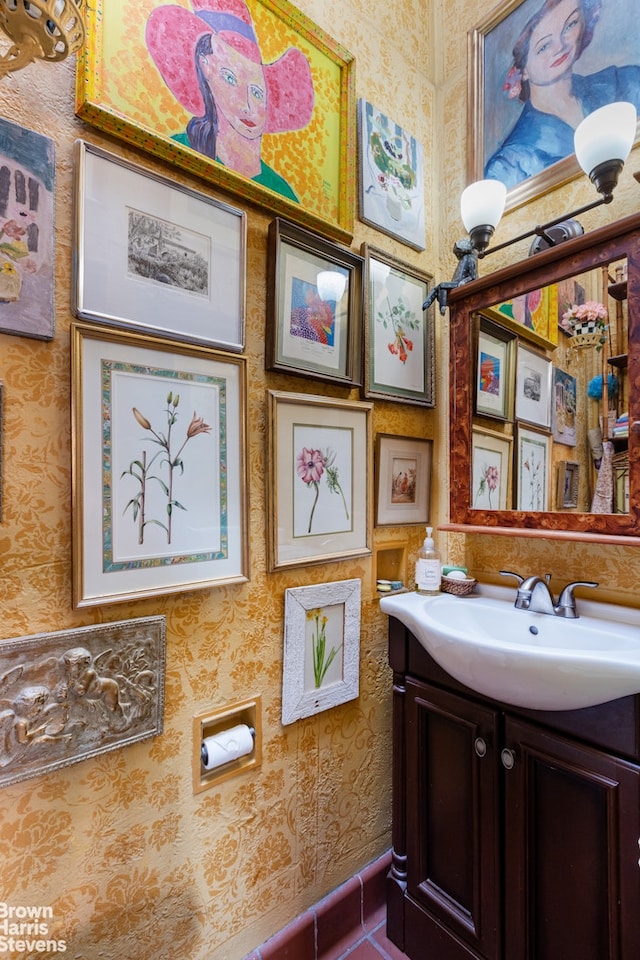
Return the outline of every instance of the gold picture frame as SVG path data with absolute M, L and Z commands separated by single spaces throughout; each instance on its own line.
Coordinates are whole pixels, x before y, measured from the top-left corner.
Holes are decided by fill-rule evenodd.
M 260 173 L 248 176 L 191 147 L 185 131 L 188 121 L 204 109 L 196 74 L 201 58 L 188 38 L 200 31 L 216 37 L 216 9 L 192 11 L 187 0 L 174 5 L 154 0 L 95 0 L 85 10 L 87 40 L 78 61 L 76 85 L 76 116 L 105 132 L 262 207 L 336 239 L 349 242 L 353 233 L 355 182 L 352 170 L 356 150 L 354 57 L 287 0 L 246 0 L 247 19 L 232 18 L 257 47 L 264 71 L 260 83 L 267 112 L 259 147 Z M 297 84 L 292 98 L 282 97 L 282 83 L 293 83 Z M 299 88 L 306 85 L 310 94 L 303 100 L 299 95 Z M 216 133 L 215 157 L 221 153 Z M 202 29 L 208 15 L 211 28 Z

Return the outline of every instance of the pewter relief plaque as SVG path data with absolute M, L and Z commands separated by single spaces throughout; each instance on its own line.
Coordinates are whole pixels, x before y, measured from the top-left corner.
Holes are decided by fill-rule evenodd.
M 165 617 L 158 616 L 97 625 L 0 641 L 0 786 L 5 786 L 162 733 L 164 705 L 165 645 Z

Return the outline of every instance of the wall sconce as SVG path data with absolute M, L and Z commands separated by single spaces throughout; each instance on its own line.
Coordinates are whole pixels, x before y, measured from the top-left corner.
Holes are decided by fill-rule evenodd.
M 493 247 L 488 246 L 503 213 L 506 199 L 506 186 L 497 180 L 480 180 L 469 185 L 461 194 L 461 218 L 470 238 L 459 241 L 454 247 L 459 262 L 451 281 L 441 283 L 432 289 L 422 307 L 426 310 L 437 297 L 441 314 L 445 313 L 448 291 L 476 277 L 477 273 L 477 260 L 529 237 L 536 237 L 530 248 L 530 255 L 584 233 L 575 217 L 602 204 L 610 203 L 622 169 L 632 147 L 636 135 L 637 115 L 635 106 L 628 102 L 614 102 L 592 112 L 577 127 L 574 134 L 574 146 L 577 160 L 594 185 L 600 195 L 598 199 L 579 208 L 571 213 L 560 216 Z
M 333 301 L 337 304 L 345 292 L 347 278 L 346 274 L 335 270 L 320 271 L 316 277 L 316 284 L 320 298 L 324 301 Z
M 5 54 L 0 57 L 0 77 L 23 68 L 38 59 L 53 62 L 60 61 L 79 50 L 84 42 L 85 34 L 83 21 L 79 10 L 73 0 L 0 0 L 0 29 L 12 43 Z
M 554 227 L 563 224 L 579 215 L 600 205 L 610 203 L 621 172 L 635 139 L 637 119 L 635 106 L 627 102 L 614 102 L 592 112 L 577 127 L 574 134 L 574 146 L 577 160 L 583 170 L 589 177 L 600 195 L 598 199 L 568 214 L 564 214 L 500 244 L 488 249 L 488 245 L 504 210 L 506 190 L 501 182 L 484 180 L 473 183 L 464 190 L 461 199 L 461 215 L 476 254 L 481 258 L 529 237 L 535 236 L 543 238 L 550 247 L 575 234 L 572 230 L 550 231 Z

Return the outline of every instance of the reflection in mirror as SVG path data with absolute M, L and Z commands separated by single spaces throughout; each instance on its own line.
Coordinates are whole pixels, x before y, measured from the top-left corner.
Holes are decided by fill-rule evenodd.
M 475 390 L 472 441 L 472 509 L 515 509 L 529 511 L 568 511 L 626 513 L 629 507 L 628 471 L 627 296 L 627 258 L 623 258 L 489 306 L 474 314 L 474 351 Z
M 484 532 L 564 536 L 606 534 L 610 538 L 640 536 L 640 452 L 636 430 L 640 428 L 640 215 L 634 215 L 480 278 L 451 293 L 451 524 Z

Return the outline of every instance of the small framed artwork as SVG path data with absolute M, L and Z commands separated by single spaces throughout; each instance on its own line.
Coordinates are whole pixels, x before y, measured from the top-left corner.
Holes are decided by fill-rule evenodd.
M 501 180 L 507 187 L 507 209 L 523 204 L 575 177 L 580 171 L 574 154 L 573 124 L 566 113 L 567 105 L 559 87 L 564 82 L 569 83 L 580 103 L 589 103 L 594 90 L 601 90 L 598 107 L 616 99 L 616 86 L 629 68 L 625 65 L 640 63 L 640 39 L 636 31 L 628 29 L 634 7 L 631 0 L 620 0 L 615 4 L 587 4 L 578 6 L 579 24 L 563 23 L 562 29 L 577 30 L 560 64 L 551 63 L 541 78 L 537 73 L 536 60 L 545 38 L 554 31 L 555 6 L 547 7 L 538 0 L 509 0 L 496 6 L 470 34 L 469 107 L 467 126 L 471 132 L 468 160 L 468 181 L 486 177 Z
M 354 386 L 360 384 L 361 327 L 363 260 L 358 254 L 280 219 L 276 219 L 270 225 L 269 236 L 266 353 L 266 369 Z
M 425 312 L 422 307 L 432 279 L 429 275 L 408 266 L 396 258 L 364 243 L 361 248 L 365 259 L 365 333 L 364 396 L 430 407 L 434 407 L 434 313 L 432 308 Z
M 541 427 L 549 428 L 551 424 L 552 366 L 551 361 L 545 356 L 519 342 L 517 354 L 516 388 L 515 399 L 515 415 L 517 420 L 523 420 Z
M 360 220 L 418 250 L 425 250 L 424 189 L 424 165 L 422 145 L 389 117 L 364 99 L 359 99 L 358 104 Z
M 246 417 L 245 358 L 233 354 L 76 322 L 71 327 L 72 367 L 73 585 L 76 608 L 245 581 L 249 578 L 246 518 L 247 482 L 245 456 Z
M 246 215 L 239 210 L 138 167 L 83 141 L 77 141 L 76 256 L 74 260 L 74 312 L 78 318 L 140 329 L 147 332 L 239 352 L 244 348 L 245 298 Z
M 286 589 L 285 594 L 285 628 L 282 696 L 282 723 L 286 725 L 357 698 L 359 694 L 359 661 L 361 605 L 361 581 L 357 579 Z
M 511 420 L 513 416 L 516 336 L 499 325 L 495 324 L 483 317 L 479 317 L 477 321 L 475 364 L 475 412 L 479 415 L 486 416 L 502 420 Z
M 0 117 L 0 166 L 2 170 L 0 187 L 0 332 L 50 341 L 54 335 L 54 261 L 55 155 L 55 140 Z
M 486 309 L 487 314 L 493 319 L 518 335 L 544 349 L 556 349 L 558 342 L 557 307 L 552 297 L 553 288 L 548 286 L 528 292 L 492 307 Z
M 376 434 L 376 526 L 418 524 L 425 524 L 429 521 L 433 440 L 421 438 Z
M 371 554 L 370 539 L 370 513 L 371 403 L 332 399 L 311 395 L 269 391 L 269 464 L 267 478 L 269 557 L 270 570 Z
M 575 447 L 577 443 L 577 382 L 574 376 L 554 366 L 553 370 L 552 387 L 551 425 L 554 442 L 568 446 Z
M 566 461 L 561 461 L 558 465 L 557 494 L 557 509 L 565 509 L 576 508 L 578 504 L 579 476 L 580 466 L 578 462 Z
M 527 511 L 545 511 L 549 509 L 549 473 L 551 438 L 548 433 L 517 424 L 516 441 L 516 509 Z
M 472 432 L 472 509 L 491 510 L 505 510 L 511 508 L 512 487 L 511 478 L 512 448 L 513 440 L 510 436 L 475 426 Z

